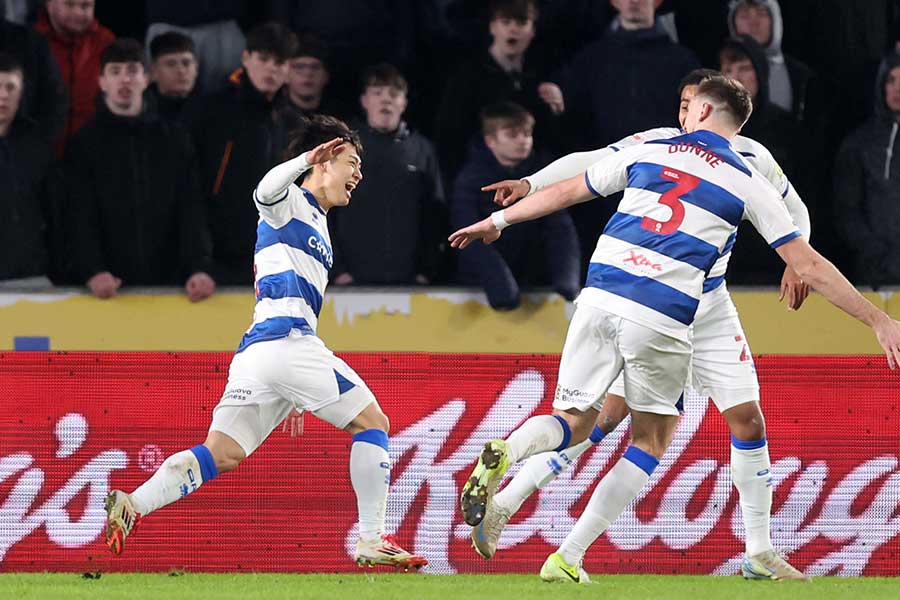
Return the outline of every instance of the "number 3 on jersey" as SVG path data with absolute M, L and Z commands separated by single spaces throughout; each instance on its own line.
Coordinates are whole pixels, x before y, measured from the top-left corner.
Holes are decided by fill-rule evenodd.
M 698 177 L 667 167 L 663 167 L 661 177 L 666 180 L 676 182 L 675 186 L 662 194 L 658 202 L 670 208 L 673 213 L 667 221 L 660 221 L 647 217 L 642 218 L 641 227 L 645 229 L 661 235 L 669 234 L 675 232 L 683 221 L 685 214 L 685 210 L 680 197 L 698 187 L 701 181 Z

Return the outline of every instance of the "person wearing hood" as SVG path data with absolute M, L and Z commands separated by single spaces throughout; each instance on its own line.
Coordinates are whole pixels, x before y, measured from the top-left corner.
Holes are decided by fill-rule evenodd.
M 402 118 L 407 106 L 408 83 L 402 73 L 393 65 L 383 63 L 368 68 L 363 75 L 363 91 L 359 101 L 367 118 L 353 123 L 362 143 L 366 175 L 353 192 L 353 202 L 329 220 L 334 258 L 331 274 L 335 285 L 361 284 L 388 285 L 429 284 L 435 277 L 445 243 L 446 211 L 442 183 L 434 148 L 429 140 L 409 128 Z
M 900 284 L 900 159 L 900 134 L 900 55 L 891 52 L 881 63 L 877 77 L 875 114 L 847 137 L 841 146 L 835 164 L 834 186 L 835 194 L 835 224 L 840 237 L 854 255 L 858 282 L 877 288 L 887 284 Z
M 287 146 L 287 134 L 283 112 L 285 101 L 282 88 L 287 79 L 288 61 L 296 52 L 297 39 L 295 34 L 279 23 L 264 23 L 248 32 L 246 49 L 242 53 L 243 67 L 230 75 L 226 88 L 214 94 L 199 98 L 185 108 L 184 120 L 192 134 L 197 151 L 201 188 L 206 197 L 213 244 L 214 277 L 221 285 L 253 285 L 253 253 L 258 215 L 250 196 L 255 185 L 272 166 L 279 163 Z
M 731 0 L 729 5 L 728 24 L 731 36 L 750 36 L 763 47 L 768 67 L 768 78 L 769 100 L 777 106 L 792 113 L 798 121 L 804 121 L 810 101 L 810 95 L 813 73 L 810 68 L 803 63 L 783 53 L 782 49 L 783 21 L 779 0 Z
M 804 185 L 804 175 L 808 176 L 809 168 L 805 166 L 804 158 L 809 156 L 808 151 L 801 152 L 804 137 L 800 125 L 790 112 L 779 107 L 769 100 L 768 77 L 768 63 L 762 48 L 750 35 L 727 39 L 720 52 L 720 69 L 723 74 L 740 82 L 752 96 L 754 110 L 741 130 L 741 134 L 756 140 L 768 148 L 778 164 L 797 184 L 798 191 L 805 197 L 809 196 L 808 186 Z M 771 252 L 759 236 L 738 234 L 732 262 L 732 282 L 740 284 L 767 285 L 778 285 L 783 268 L 779 258 Z
M 74 135 L 67 147 L 64 165 L 68 196 L 64 211 L 69 227 L 67 239 L 74 274 L 98 298 L 113 298 L 121 285 L 183 285 L 190 301 L 201 301 L 215 291 L 215 283 L 207 273 L 209 266 L 209 247 L 202 202 L 195 180 L 192 148 L 187 133 L 178 125 L 164 121 L 145 107 L 143 95 L 148 83 L 143 63 L 143 47 L 135 39 L 123 38 L 106 47 L 100 56 L 101 68 L 99 86 L 103 93 L 94 117 Z
M 581 278 L 579 245 L 573 220 L 566 211 L 560 211 L 523 225 L 522 231 L 511 230 L 493 245 L 473 244 L 458 252 L 457 264 L 458 278 L 462 284 L 483 287 L 491 307 L 497 310 L 512 310 L 521 303 L 521 287 L 548 284 L 569 302 L 579 293 Z M 468 159 L 455 181 L 450 210 L 451 231 L 491 215 L 494 210 L 493 193 L 482 191 L 482 187 L 492 182 L 507 179 L 520 179 L 549 163 L 543 153 L 533 151 L 533 130 L 535 119 L 522 107 L 509 101 L 484 107 L 481 114 L 483 142 L 472 146 Z

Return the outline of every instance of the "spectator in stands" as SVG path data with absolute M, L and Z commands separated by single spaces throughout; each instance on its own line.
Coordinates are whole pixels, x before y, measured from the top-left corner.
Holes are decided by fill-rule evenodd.
M 154 37 L 150 45 L 152 83 L 148 89 L 148 95 L 154 102 L 156 111 L 165 119 L 180 120 L 186 104 L 194 91 L 198 70 L 198 64 L 193 41 L 188 37 L 175 31 L 171 31 Z
M 35 29 L 47 38 L 69 94 L 69 108 L 62 139 L 57 142 L 56 151 L 60 155 L 67 140 L 91 118 L 95 111 L 100 69 L 100 53 L 115 40 L 115 35 L 94 18 L 94 0 L 47 0 L 45 9 L 40 12 Z
M 24 66 L 15 55 L 0 52 L 0 179 L 2 186 L 0 197 L 0 237 L 3 241 L 3 251 L 0 255 L 0 280 L 8 283 L 13 279 L 17 285 L 48 285 L 47 266 L 46 212 L 44 186 L 52 161 L 52 154 L 49 141 L 45 139 L 34 121 L 21 114 L 19 108 L 25 91 Z
M 728 24 L 732 36 L 748 35 L 758 42 L 764 49 L 769 69 L 768 82 L 770 101 L 777 106 L 792 113 L 798 121 L 803 121 L 810 102 L 812 72 L 805 64 L 783 53 L 781 48 L 783 28 L 782 14 L 778 0 L 731 0 L 729 7 Z M 814 98 L 813 105 L 817 103 Z
M 762 48 L 754 39 L 748 36 L 727 39 L 720 53 L 720 69 L 722 73 L 741 82 L 753 98 L 753 112 L 740 133 L 758 141 L 767 147 L 784 170 L 792 176 L 800 172 L 798 151 L 802 142 L 799 124 L 790 112 L 775 105 L 769 100 L 768 75 L 768 63 Z
M 327 62 L 327 49 L 321 41 L 314 36 L 308 34 L 300 37 L 296 55 L 290 59 L 286 88 L 287 92 L 286 115 L 290 122 L 291 128 L 295 127 L 300 119 L 318 114 L 336 116 L 343 119 L 348 111 L 330 95 L 324 94 L 330 78 Z
M 452 181 L 466 157 L 468 146 L 479 138 L 479 114 L 482 107 L 502 101 L 514 102 L 526 108 L 536 119 L 535 134 L 541 146 L 547 149 L 558 150 L 561 142 L 556 136 L 559 130 L 560 118 L 566 107 L 561 90 L 556 84 L 545 80 L 538 69 L 527 60 L 526 53 L 534 37 L 538 12 L 536 0 L 491 0 L 489 28 L 492 38 L 491 46 L 480 57 L 465 63 L 447 83 L 439 109 L 435 135 L 442 169 L 448 181 Z
M 257 183 L 270 168 L 279 162 L 288 142 L 282 112 L 285 100 L 281 89 L 287 78 L 288 60 L 295 55 L 297 46 L 296 36 L 282 24 L 265 23 L 248 32 L 246 49 L 242 53 L 243 67 L 231 74 L 226 88 L 187 106 L 184 119 L 191 131 L 198 155 L 198 165 L 202 192 L 208 199 L 209 223 L 213 238 L 214 279 L 221 285 L 253 285 L 253 253 L 258 215 L 250 196 Z
M 508 230 L 492 245 L 472 244 L 458 254 L 458 275 L 462 284 L 482 286 L 492 307 L 499 310 L 514 309 L 520 304 L 520 286 L 548 284 L 567 300 L 573 300 L 580 288 L 580 265 L 579 248 L 574 225 L 568 212 L 560 211 L 528 223 L 522 231 Z M 484 218 L 496 209 L 492 202 L 493 194 L 480 191 L 484 185 L 506 179 L 519 179 L 543 167 L 548 161 L 533 150 L 533 116 L 516 104 L 506 102 L 487 106 L 482 112 L 483 145 L 473 148 L 454 185 L 450 209 L 451 231 Z
M 245 45 L 245 39 L 238 22 L 247 14 L 247 0 L 157 0 L 145 0 L 147 19 L 150 24 L 147 30 L 146 38 L 148 46 L 156 36 L 171 31 L 176 31 L 191 38 L 195 45 L 195 52 L 199 65 L 197 88 L 200 93 L 209 94 L 223 89 L 227 84 L 228 75 L 241 65 L 241 53 Z
M 355 123 L 364 149 L 365 177 L 354 191 L 352 203 L 330 219 L 334 257 L 331 273 L 335 284 L 374 284 L 378 285 L 429 284 L 436 274 L 446 234 L 446 212 L 441 179 L 433 146 L 425 137 L 410 129 L 402 118 L 407 105 L 408 82 L 397 68 L 387 63 L 368 68 L 364 75 L 361 105 L 366 115 L 365 121 Z
M 810 172 L 812 157 L 799 123 L 790 112 L 769 102 L 768 77 L 768 63 L 762 48 L 754 39 L 748 36 L 728 39 L 720 52 L 720 64 L 722 73 L 741 82 L 753 99 L 753 112 L 740 133 L 765 145 L 781 167 L 791 178 L 802 196 L 808 197 L 810 178 L 820 178 L 820 172 Z M 752 233 L 750 225 L 743 225 L 740 229 L 732 257 L 729 281 L 736 284 L 777 285 L 780 281 L 783 265 L 778 257 L 768 249 L 761 237 Z
M 614 142 L 632 133 L 668 124 L 675 124 L 671 107 L 679 102 L 676 93 L 681 77 L 700 65 L 691 51 L 674 43 L 655 18 L 655 0 L 610 0 L 619 13 L 604 37 L 584 48 L 567 66 L 564 90 L 568 117 L 582 135 L 578 145 L 586 149 L 594 149 Z
M 66 214 L 71 230 L 71 251 L 75 272 L 96 297 L 105 298 L 113 297 L 120 285 L 159 285 L 183 284 L 190 301 L 202 300 L 214 292 L 215 284 L 207 273 L 209 266 L 208 239 L 201 196 L 197 190 L 193 157 L 188 135 L 179 125 L 165 121 L 144 107 L 143 94 L 149 82 L 143 66 L 144 51 L 139 42 L 125 37 L 108 46 L 101 55 L 101 72 L 99 84 L 104 96 L 96 115 L 71 139 L 66 151 L 65 167 L 69 198 Z
M 35 121 L 41 134 L 50 142 L 55 141 L 65 126 L 67 106 L 67 94 L 56 62 L 45 39 L 31 29 L 5 20 L 0 20 L 0 51 L 12 54 L 23 66 L 25 88 L 19 109 L 20 114 Z
M 418 0 L 267 0 L 268 17 L 285 23 L 298 34 L 314 33 L 329 48 L 329 65 L 331 73 L 330 91 L 338 97 L 348 99 L 356 96 L 362 73 L 368 65 L 386 62 L 405 68 L 416 59 L 417 44 L 424 29 L 423 11 L 427 10 L 429 3 Z
M 858 281 L 877 288 L 887 284 L 900 284 L 900 157 L 900 56 L 893 52 L 883 60 L 878 73 L 875 115 L 850 134 L 841 146 L 835 165 L 835 218 L 839 234 L 855 257 Z

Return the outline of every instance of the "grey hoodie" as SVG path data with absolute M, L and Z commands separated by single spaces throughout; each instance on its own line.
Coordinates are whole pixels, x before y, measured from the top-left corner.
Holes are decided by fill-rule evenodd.
M 770 102 L 788 111 L 794 112 L 794 100 L 792 86 L 785 58 L 782 52 L 783 21 L 780 6 L 777 0 L 754 0 L 752 4 L 765 6 L 769 11 L 772 21 L 772 29 L 769 43 L 764 48 L 769 67 L 769 82 Z M 748 3 L 747 0 L 731 0 L 729 5 L 728 24 L 731 36 L 736 36 L 735 23 L 735 12 L 740 5 Z

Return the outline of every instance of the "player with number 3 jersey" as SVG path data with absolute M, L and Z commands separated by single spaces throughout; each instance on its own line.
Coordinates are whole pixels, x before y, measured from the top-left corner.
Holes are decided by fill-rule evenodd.
M 552 414 L 531 417 L 505 440 L 488 441 L 464 487 L 460 502 L 464 520 L 476 528 L 490 509 L 496 487 L 511 464 L 547 450 L 560 451 L 589 437 L 612 381 L 623 372 L 626 403 L 632 418 L 632 445 L 599 483 L 579 520 L 558 551 L 549 556 L 540 573 L 546 581 L 581 581 L 581 562 L 588 547 L 617 518 L 647 482 L 669 444 L 678 420 L 677 404 L 688 381 L 692 349 L 690 332 L 709 275 L 743 219 L 748 219 L 792 269 L 839 308 L 872 327 L 892 367 L 900 360 L 900 324 L 870 303 L 800 235 L 777 190 L 730 145 L 753 109 L 749 94 L 737 81 L 714 75 L 701 82 L 688 106 L 683 135 L 627 148 L 599 161 L 584 173 L 560 182 L 449 236 L 452 247 L 462 248 L 479 239 L 492 244 L 506 227 L 624 188 L 625 195 L 599 241 L 563 347 Z

